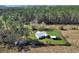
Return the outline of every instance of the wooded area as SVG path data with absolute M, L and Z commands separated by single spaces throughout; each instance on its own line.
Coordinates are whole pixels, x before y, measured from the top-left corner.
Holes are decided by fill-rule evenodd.
M 11 7 L 0 9 L 0 15 L 4 17 L 5 17 L 5 16 L 10 18 L 11 19 L 16 20 L 14 21 L 19 21 L 23 23 L 28 24 L 31 22 L 32 23 L 42 23 L 43 22 L 47 24 L 79 24 L 79 6 L 27 6 L 25 7 Z

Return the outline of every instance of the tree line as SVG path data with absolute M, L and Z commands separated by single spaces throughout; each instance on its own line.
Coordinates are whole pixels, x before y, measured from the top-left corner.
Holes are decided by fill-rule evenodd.
M 12 18 L 17 21 L 19 21 L 26 24 L 33 23 L 37 23 L 41 24 L 43 22 L 47 24 L 79 24 L 79 6 L 31 6 L 29 7 L 16 7 L 12 8 L 0 9 L 0 15 L 4 17 L 4 16 L 8 16 Z

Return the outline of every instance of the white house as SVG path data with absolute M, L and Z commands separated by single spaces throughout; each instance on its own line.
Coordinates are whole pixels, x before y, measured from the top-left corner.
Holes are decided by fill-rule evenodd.
M 45 37 L 49 36 L 48 35 L 47 33 L 42 31 L 41 33 L 41 31 L 37 31 L 35 34 L 35 35 L 37 38 L 38 39 Z

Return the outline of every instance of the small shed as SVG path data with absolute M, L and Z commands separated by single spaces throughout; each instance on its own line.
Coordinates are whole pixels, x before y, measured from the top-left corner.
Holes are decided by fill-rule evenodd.
M 55 36 L 51 36 L 49 37 L 53 39 L 54 38 L 58 38 Z

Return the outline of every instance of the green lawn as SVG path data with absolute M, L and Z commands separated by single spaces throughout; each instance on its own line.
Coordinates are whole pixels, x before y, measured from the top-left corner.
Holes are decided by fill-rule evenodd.
M 61 39 L 63 40 L 55 40 L 46 38 L 42 40 L 38 40 L 47 44 L 65 44 L 66 43 L 65 40 Z
M 53 31 L 50 30 L 45 32 L 47 32 L 47 34 L 49 34 L 51 36 L 56 36 L 61 38 L 61 40 L 55 40 L 48 38 L 50 39 L 46 38 L 41 40 L 42 39 L 38 39 L 40 41 L 47 44 L 65 44 L 66 42 L 62 36 L 61 37 L 61 32 L 57 30 L 51 30 Z M 32 33 L 32 35 L 31 33 L 29 37 L 34 40 L 36 40 L 38 38 L 35 37 L 35 33 Z
M 49 35 L 56 36 L 61 36 L 61 32 L 58 30 L 48 30 L 50 31 L 46 31 Z
M 62 36 L 61 37 L 61 32 L 58 30 L 53 30 L 51 31 L 45 31 L 51 36 L 56 36 L 61 38 L 61 40 L 55 40 L 46 38 L 42 40 L 39 41 L 49 44 L 66 44 L 66 42 Z

